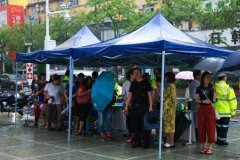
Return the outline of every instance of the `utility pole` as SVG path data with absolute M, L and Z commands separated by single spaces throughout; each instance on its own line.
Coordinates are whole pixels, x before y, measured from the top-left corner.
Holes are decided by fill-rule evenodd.
M 3 51 L 1 49 L 1 74 L 3 74 Z
M 0 49 L 1 63 L 1 67 L 0 65 L 1 69 L 0 72 L 2 75 L 3 71 L 3 47 L 4 49 L 3 45 L 3 41 L 1 39 L 0 41 Z

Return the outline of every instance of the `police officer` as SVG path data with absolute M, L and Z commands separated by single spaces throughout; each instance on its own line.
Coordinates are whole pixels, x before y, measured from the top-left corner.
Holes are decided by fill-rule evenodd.
M 217 75 L 219 81 L 220 82 L 216 83 L 216 94 L 217 100 L 215 104 L 214 103 L 215 108 L 221 118 L 216 121 L 217 137 L 216 145 L 228 145 L 227 139 L 227 135 L 229 127 L 230 118 L 236 115 L 237 102 L 236 97 L 233 89 L 226 83 L 227 79 L 227 75 L 222 73 L 221 73 Z

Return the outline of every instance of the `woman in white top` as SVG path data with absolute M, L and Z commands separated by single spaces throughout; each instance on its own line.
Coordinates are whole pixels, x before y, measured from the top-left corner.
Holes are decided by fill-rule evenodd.
M 129 89 L 131 85 L 131 83 L 134 79 L 133 75 L 133 71 L 132 69 L 128 71 L 126 75 L 126 79 L 124 83 L 123 84 L 122 89 L 122 93 L 124 101 L 124 103 L 126 102 L 129 91 Z M 126 124 L 128 132 L 128 136 L 127 143 L 131 143 L 132 141 L 132 131 L 131 118 L 130 120 L 131 116 L 131 108 L 128 112 L 127 114 L 126 112 Z

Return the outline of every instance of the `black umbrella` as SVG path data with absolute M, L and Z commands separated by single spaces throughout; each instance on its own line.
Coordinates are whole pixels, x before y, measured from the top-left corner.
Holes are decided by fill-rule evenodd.
M 192 122 L 191 120 L 186 117 L 186 113 L 182 112 L 177 112 L 176 115 L 175 127 L 175 131 L 174 138 L 175 142 L 178 141 L 178 140 L 181 136 L 186 130 L 190 125 Z

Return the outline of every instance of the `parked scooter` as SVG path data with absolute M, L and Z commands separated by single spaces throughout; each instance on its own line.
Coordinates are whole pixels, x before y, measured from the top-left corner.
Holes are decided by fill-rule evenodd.
M 21 92 L 16 94 L 14 91 L 0 91 L 0 111 L 2 112 L 6 112 L 10 113 L 11 112 L 15 112 L 15 97 L 17 97 L 17 109 L 16 107 L 17 112 L 21 115 L 23 115 L 23 110 L 22 110 L 24 106 L 28 105 L 28 99 L 32 93 L 27 89 L 21 91 Z
M 23 115 L 21 119 L 22 123 L 23 121 L 23 126 L 25 127 L 29 127 L 30 123 L 34 122 L 34 107 L 36 102 L 37 104 L 37 96 L 36 98 L 35 94 L 31 94 L 27 99 L 27 103 L 28 102 L 26 106 L 23 107 L 22 112 L 23 110 Z

